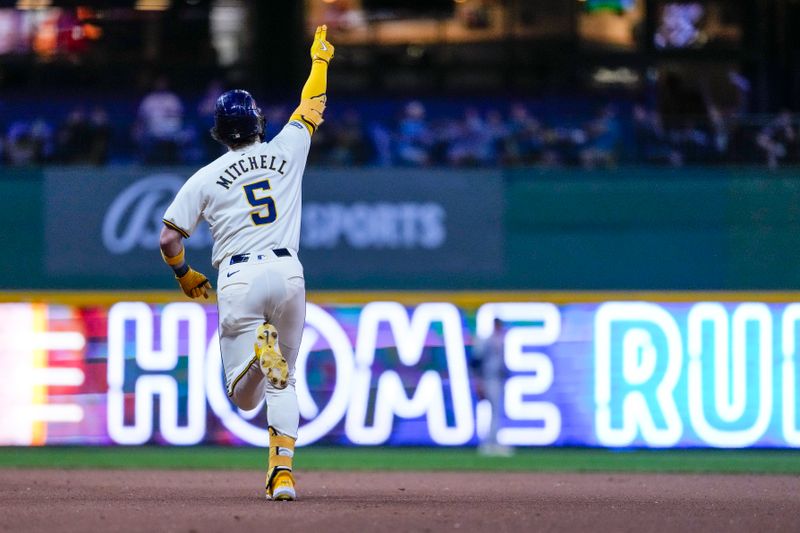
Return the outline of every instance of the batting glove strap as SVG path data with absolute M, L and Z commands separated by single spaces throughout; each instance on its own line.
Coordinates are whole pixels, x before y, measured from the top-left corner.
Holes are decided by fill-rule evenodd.
M 175 274 L 176 278 L 180 278 L 186 274 L 187 274 L 190 269 L 189 265 L 185 263 L 184 263 L 179 267 L 173 267 L 173 270 Z

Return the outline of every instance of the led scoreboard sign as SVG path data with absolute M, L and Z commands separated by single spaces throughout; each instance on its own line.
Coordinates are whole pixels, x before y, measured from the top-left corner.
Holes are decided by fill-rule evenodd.
M 686 307 L 677 317 L 663 306 L 647 303 L 608 303 L 598 308 L 595 318 L 595 432 L 598 443 L 607 446 L 628 446 L 634 444 L 665 447 L 687 444 L 720 447 L 744 447 L 758 445 L 777 445 L 800 446 L 800 427 L 797 420 L 797 326 L 800 319 L 800 303 L 772 311 L 766 304 L 744 303 L 730 307 L 717 303 L 700 303 Z
M 468 444 L 475 437 L 475 407 L 467 361 L 463 319 L 458 307 L 447 303 L 425 303 L 411 311 L 395 302 L 373 302 L 360 309 L 355 343 L 332 313 L 314 304 L 307 304 L 307 325 L 296 366 L 297 389 L 300 413 L 307 422 L 299 428 L 299 445 L 316 442 L 342 423 L 347 440 L 354 444 L 384 444 L 392 437 L 395 418 L 427 418 L 425 439 L 440 445 Z M 264 424 L 255 425 L 228 401 L 221 375 L 218 337 L 203 335 L 208 329 L 207 315 L 200 304 L 178 303 L 165 306 L 157 318 L 152 307 L 142 303 L 120 303 L 111 308 L 108 318 L 108 432 L 114 443 L 141 444 L 154 437 L 153 398 L 159 395 L 161 436 L 171 444 L 195 444 L 206 436 L 206 403 L 230 433 L 247 443 L 259 445 L 269 442 Z M 543 325 L 511 327 L 506 342 L 506 364 L 521 374 L 509 378 L 506 387 L 506 413 L 512 420 L 531 423 L 531 427 L 503 428 L 500 439 L 515 445 L 550 444 L 558 437 L 560 422 L 558 407 L 548 402 L 526 401 L 524 395 L 544 393 L 553 382 L 553 369 L 549 359 L 543 354 L 522 352 L 525 345 L 548 344 L 558 339 L 559 310 L 551 304 L 485 304 L 476 315 L 480 334 L 489 331 L 494 318 L 539 322 Z M 399 368 L 417 368 L 425 352 L 438 345 L 445 357 L 442 367 L 421 371 L 410 398 L 399 370 L 376 366 L 376 354 L 388 345 L 396 349 Z M 309 387 L 307 374 L 314 369 L 312 351 L 321 348 L 332 353 L 336 373 L 326 405 L 319 406 Z M 187 325 L 184 406 L 179 405 L 179 382 L 173 375 L 179 363 L 178 329 L 182 323 Z M 133 422 L 126 423 L 125 397 L 133 397 Z M 185 425 L 178 425 L 178 412 L 187 412 Z M 437 326 L 442 333 L 431 340 L 432 329 Z M 155 323 L 161 335 L 154 339 Z M 367 419 L 372 406 L 372 421 Z
M 499 440 L 508 445 L 581 445 L 615 447 L 800 447 L 797 386 L 800 304 L 607 302 L 600 305 L 490 302 L 475 309 L 438 301 L 411 307 L 388 301 L 356 306 L 307 306 L 307 323 L 297 362 L 297 391 L 301 416 L 299 445 L 321 442 L 355 445 L 474 445 L 490 425 L 491 409 L 478 397 L 470 363 L 472 341 L 491 332 L 495 317 L 506 323 L 504 360 L 506 372 Z M 245 413 L 227 399 L 221 369 L 215 307 L 188 302 L 160 306 L 125 301 L 107 309 L 31 304 L 0 304 L 1 317 L 14 317 L 0 333 L 6 350 L 0 352 L 0 370 L 13 377 L 14 391 L 0 396 L 0 401 L 11 406 L 0 421 L 0 444 L 92 443 L 133 444 L 152 442 L 180 445 L 219 443 L 266 445 L 263 406 Z

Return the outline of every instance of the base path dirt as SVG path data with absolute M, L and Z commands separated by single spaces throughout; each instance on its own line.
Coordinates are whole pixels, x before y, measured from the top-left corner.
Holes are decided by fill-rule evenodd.
M 318 533 L 377 531 L 488 531 L 492 533 L 534 531 L 800 531 L 800 478 L 787 476 L 706 475 L 466 473 L 307 472 L 298 474 L 298 502 L 268 502 L 261 496 L 262 472 L 184 471 L 0 470 L 0 531 L 48 532 L 124 531 L 227 532 L 251 531 L 280 532 L 311 531 Z

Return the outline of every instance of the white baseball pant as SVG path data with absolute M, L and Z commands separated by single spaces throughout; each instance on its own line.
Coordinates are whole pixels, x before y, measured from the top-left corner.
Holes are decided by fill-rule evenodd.
M 236 405 L 243 410 L 252 410 L 266 397 L 268 424 L 281 434 L 297 438 L 299 422 L 299 412 L 295 387 L 294 368 L 301 341 L 305 318 L 305 288 L 302 266 L 293 250 L 290 256 L 278 257 L 271 251 L 247 254 L 248 261 L 231 264 L 228 258 L 220 266 L 217 285 L 220 331 L 220 347 L 228 394 Z M 254 350 L 257 328 L 266 321 L 275 326 L 278 332 L 279 347 L 288 364 L 289 376 L 287 388 L 278 390 L 264 377 Z

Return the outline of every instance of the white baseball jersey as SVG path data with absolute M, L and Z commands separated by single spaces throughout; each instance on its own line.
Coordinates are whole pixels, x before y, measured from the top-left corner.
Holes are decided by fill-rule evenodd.
M 296 254 L 299 247 L 301 220 L 301 185 L 310 146 L 310 133 L 304 125 L 297 121 L 290 121 L 270 142 L 255 144 L 223 155 L 191 176 L 179 191 L 163 217 L 165 223 L 187 238 L 193 233 L 201 217 L 209 223 L 213 240 L 212 264 L 216 269 L 224 259 L 236 254 L 261 252 L 276 248 L 288 248 Z

